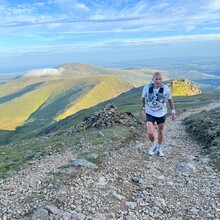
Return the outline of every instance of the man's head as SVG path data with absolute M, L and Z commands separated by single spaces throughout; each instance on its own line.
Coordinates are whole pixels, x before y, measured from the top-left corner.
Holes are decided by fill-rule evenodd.
M 154 86 L 155 88 L 159 88 L 161 86 L 162 82 L 163 79 L 162 74 L 161 72 L 155 72 L 153 75 L 152 82 L 153 80 Z

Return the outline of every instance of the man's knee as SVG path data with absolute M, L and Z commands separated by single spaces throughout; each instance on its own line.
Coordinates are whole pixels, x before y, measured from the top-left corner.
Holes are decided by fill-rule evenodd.
M 154 135 L 153 131 L 149 130 L 148 131 L 147 133 L 149 137 L 154 137 Z

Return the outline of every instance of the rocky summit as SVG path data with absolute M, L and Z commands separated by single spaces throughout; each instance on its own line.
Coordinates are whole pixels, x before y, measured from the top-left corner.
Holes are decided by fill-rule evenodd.
M 184 118 L 191 114 L 216 107 L 220 103 L 215 103 L 198 109 L 181 113 L 175 122 L 168 115 L 165 130 L 165 140 L 163 145 L 165 157 L 161 158 L 156 155 L 149 157 L 147 153 L 150 146 L 146 136 L 146 128 L 140 127 L 138 138 L 132 140 L 124 146 L 109 152 L 106 145 L 106 151 L 89 155 L 85 158 L 76 158 L 75 152 L 67 150 L 63 152 L 57 152 L 33 161 L 12 177 L 5 178 L 0 180 L 0 220 L 71 220 L 112 220 L 116 219 L 125 220 L 181 220 L 192 219 L 215 220 L 220 219 L 220 173 L 211 166 L 210 159 L 202 154 L 202 148 L 189 137 L 182 122 Z

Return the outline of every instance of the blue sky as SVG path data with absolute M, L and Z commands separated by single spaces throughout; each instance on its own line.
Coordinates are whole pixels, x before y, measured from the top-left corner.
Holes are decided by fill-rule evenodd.
M 54 67 L 67 62 L 79 62 L 100 65 L 104 63 L 119 62 L 131 62 L 138 59 L 158 59 L 166 57 L 172 58 L 186 56 L 211 56 L 216 57 L 220 55 L 220 0 L 142 0 L 138 1 L 130 0 L 0 0 L 0 72 L 19 71 L 37 68 Z

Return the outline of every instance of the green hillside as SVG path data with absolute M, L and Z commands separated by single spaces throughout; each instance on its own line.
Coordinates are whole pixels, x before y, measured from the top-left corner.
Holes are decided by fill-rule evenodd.
M 99 83 L 92 89 L 88 92 L 81 95 L 81 96 L 77 98 L 76 102 L 65 111 L 57 116 L 56 119 L 57 120 L 63 119 L 70 115 L 74 114 L 79 111 L 96 105 L 100 103 L 101 102 L 108 100 L 115 97 L 119 95 L 123 92 L 125 92 L 131 89 L 131 85 L 113 76 L 103 76 L 103 80 Z
M 58 79 L 55 77 L 38 77 L 34 78 L 26 77 L 18 79 L 16 85 L 16 80 L 7 84 L 10 92 L 6 93 L 5 84 L 1 94 L 8 94 L 0 98 L 0 130 L 15 130 L 17 126 L 21 126 L 25 121 L 41 120 L 45 118 L 49 119 L 51 121 L 55 119 L 59 120 L 68 116 L 84 108 L 88 108 L 108 99 L 110 99 L 132 88 L 129 84 L 118 79 L 112 76 L 95 76 L 91 77 L 87 77 L 67 79 Z
M 3 97 L 9 96 L 13 96 L 15 97 L 19 95 L 16 93 L 22 93 L 20 92 L 26 89 L 31 86 L 39 84 L 45 82 L 58 79 L 61 77 L 52 76 L 48 77 L 47 76 L 41 77 L 27 77 L 23 76 L 25 77 L 18 78 L 10 81 L 4 84 L 0 85 L 0 98 Z

